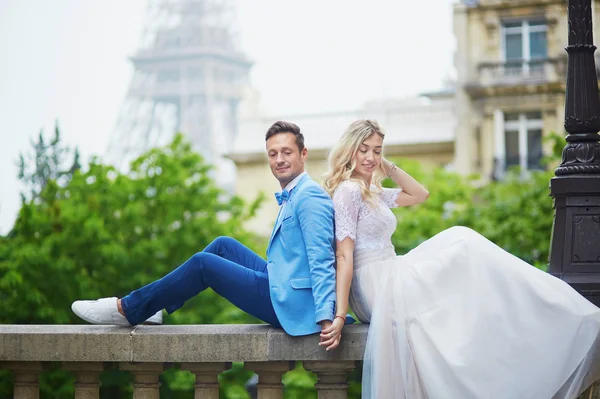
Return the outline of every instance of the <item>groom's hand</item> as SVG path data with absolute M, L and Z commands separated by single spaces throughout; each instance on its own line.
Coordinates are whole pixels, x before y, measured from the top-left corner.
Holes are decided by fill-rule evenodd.
M 328 330 L 330 326 L 331 328 L 332 322 L 333 321 L 327 320 L 323 320 L 320 322 L 321 328 L 321 343 L 324 339 L 323 338 L 323 331 Z

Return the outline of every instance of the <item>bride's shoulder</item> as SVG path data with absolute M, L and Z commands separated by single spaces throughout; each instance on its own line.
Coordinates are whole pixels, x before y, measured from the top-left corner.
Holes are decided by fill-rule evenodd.
M 333 198 L 335 199 L 336 197 L 340 198 L 341 197 L 349 197 L 357 199 L 361 199 L 361 188 L 359 183 L 349 180 L 343 180 L 338 186 L 334 192 Z
M 360 187 L 359 183 L 351 180 L 343 180 L 338 186 L 336 190 L 336 191 L 340 190 L 347 191 L 356 191 L 356 190 L 360 191 Z

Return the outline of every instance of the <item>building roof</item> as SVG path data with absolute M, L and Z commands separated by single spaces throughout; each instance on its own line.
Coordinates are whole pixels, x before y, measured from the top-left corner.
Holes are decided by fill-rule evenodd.
M 278 120 L 284 120 L 296 123 L 301 129 L 305 137 L 305 145 L 310 150 L 329 149 L 337 142 L 349 124 L 358 119 L 376 119 L 386 132 L 385 145 L 401 145 L 454 142 L 456 122 L 453 97 L 437 99 L 421 97 L 415 97 L 407 99 L 367 103 L 363 108 L 355 111 L 300 115 L 284 115 L 265 117 L 248 117 L 240 120 L 238 134 L 235 140 L 232 151 L 227 155 L 237 158 L 241 156 L 265 152 L 264 135 L 272 123 Z

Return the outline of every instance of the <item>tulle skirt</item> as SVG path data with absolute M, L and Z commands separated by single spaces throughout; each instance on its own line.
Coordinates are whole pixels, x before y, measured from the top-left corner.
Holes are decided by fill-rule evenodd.
M 431 238 L 404 256 L 395 256 L 392 247 L 382 251 L 356 251 L 354 260 L 355 268 L 350 298 L 351 307 L 361 321 L 370 323 L 363 368 L 363 399 L 573 399 L 600 377 L 600 309 L 585 299 L 567 284 L 511 255 L 477 233 L 465 227 L 453 227 Z

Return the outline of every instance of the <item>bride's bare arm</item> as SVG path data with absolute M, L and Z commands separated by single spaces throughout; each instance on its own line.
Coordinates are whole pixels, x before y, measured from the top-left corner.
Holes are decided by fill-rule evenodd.
M 396 201 L 397 206 L 408 206 L 418 204 L 424 202 L 429 197 L 429 193 L 425 188 L 425 187 L 418 182 L 410 175 L 401 169 L 395 166 L 387 160 L 383 158 L 383 166 L 386 173 L 403 191 L 397 196 Z
M 353 274 L 353 260 L 354 242 L 351 238 L 347 237 L 341 242 L 337 240 L 336 247 L 336 262 L 337 266 L 336 279 L 336 315 L 345 318 L 349 307 L 349 295 Z
M 349 295 L 353 272 L 353 260 L 354 242 L 349 236 L 342 241 L 337 240 L 336 245 L 336 309 L 334 322 L 330 328 L 323 331 L 321 335 L 324 340 L 320 345 L 325 346 L 327 350 L 333 350 L 339 345 L 341 334 L 345 321 L 349 306 Z

